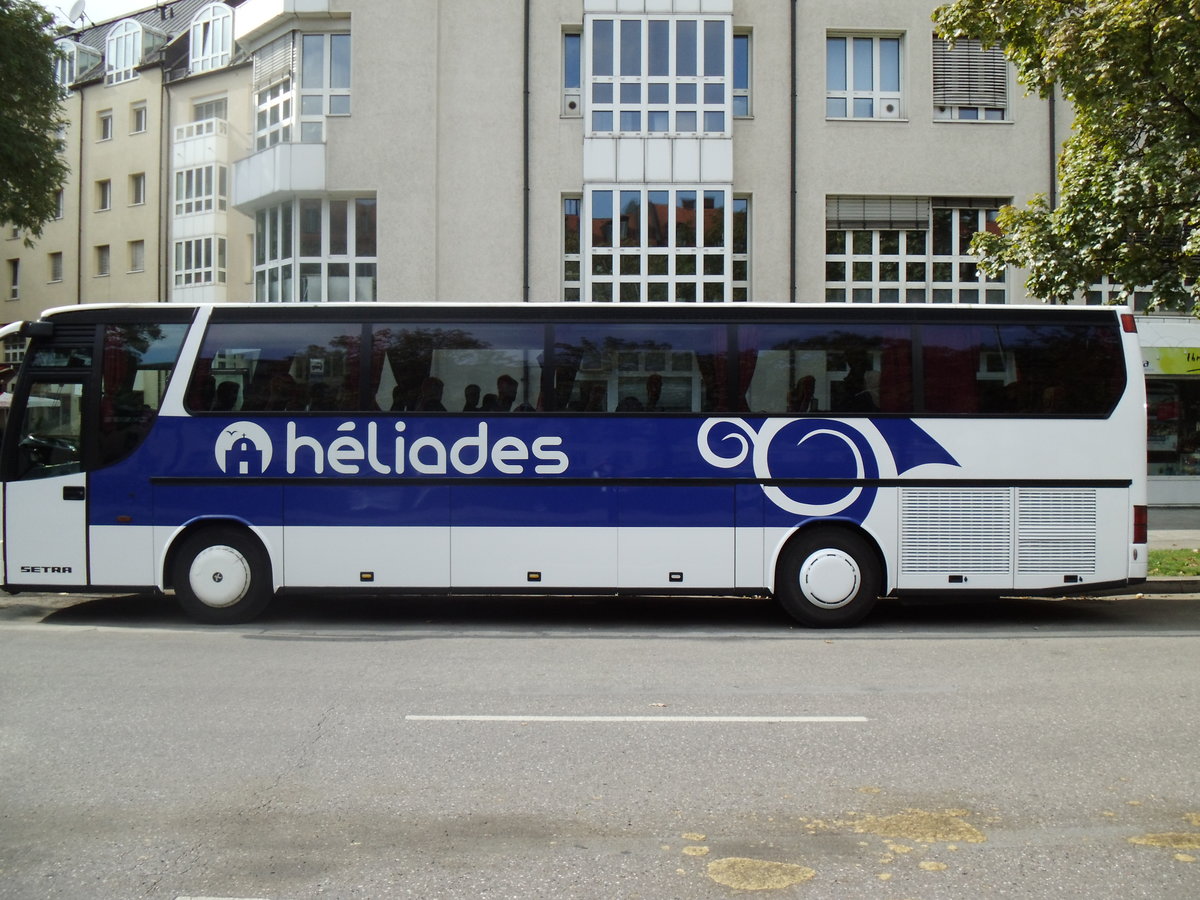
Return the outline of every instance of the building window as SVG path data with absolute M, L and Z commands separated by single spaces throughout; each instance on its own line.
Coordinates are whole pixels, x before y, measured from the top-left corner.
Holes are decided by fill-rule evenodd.
M 98 141 L 107 141 L 112 139 L 113 135 L 113 119 L 111 110 L 106 110 L 98 113 Z
M 19 299 L 20 259 L 15 258 L 8 260 L 9 287 L 8 300 L 15 300 Z
M 600 135 L 619 133 L 648 135 L 687 134 L 729 134 L 732 111 L 732 39 L 731 16 L 716 18 L 597 18 L 588 20 L 589 74 L 586 101 L 589 134 Z
M 49 283 L 57 283 L 63 281 L 63 252 L 53 252 L 48 255 Z
M 826 118 L 895 119 L 901 117 L 901 39 L 897 36 L 829 35 L 827 39 L 827 89 Z
M 933 92 L 934 114 L 935 119 L 970 121 L 1004 121 L 1007 115 L 1007 63 L 1000 47 L 984 48 L 978 40 L 960 39 L 952 50 L 946 40 L 935 35 L 933 39 Z
M 142 133 L 147 130 L 148 116 L 147 108 L 144 102 L 130 106 L 130 134 Z
M 304 199 L 261 210 L 256 215 L 255 246 L 255 297 L 260 302 L 300 302 L 372 301 L 377 298 L 376 200 L 372 197 L 347 199 Z
M 95 248 L 95 273 L 97 277 L 102 277 L 110 275 L 111 269 L 110 245 L 97 245 Z
M 205 237 L 174 242 L 174 286 L 179 287 L 201 285 L 222 284 L 226 283 L 226 239 L 219 237 Z
M 106 40 L 105 57 L 105 79 L 107 84 L 120 83 L 137 77 L 136 67 L 141 62 L 144 39 L 143 27 L 138 21 L 128 19 L 116 24 L 109 32 Z
M 1145 288 L 1137 288 L 1131 294 L 1126 292 L 1124 284 L 1115 280 L 1111 276 L 1105 275 L 1098 281 L 1091 284 L 1083 294 L 1085 305 L 1132 305 L 1135 312 L 1146 313 L 1153 298 L 1153 291 Z
M 193 74 L 227 66 L 231 58 L 233 15 L 232 10 L 222 3 L 215 3 L 200 10 L 192 20 L 190 42 L 190 67 Z
M 146 177 L 145 173 L 137 173 L 129 176 L 129 189 L 130 205 L 143 205 L 146 201 Z
M 562 201 L 563 227 L 563 250 L 562 299 L 566 301 L 580 301 L 582 285 L 581 270 L 581 214 L 583 201 L 581 196 L 565 196 Z
M 97 211 L 105 211 L 111 209 L 112 192 L 110 179 L 96 181 L 96 207 Z
M 563 35 L 562 61 L 563 75 L 562 115 L 568 117 L 582 117 L 581 74 L 582 70 L 581 63 L 582 34 L 577 31 L 565 31 Z
M 751 37 L 749 33 L 734 33 L 733 38 L 733 77 L 732 96 L 733 108 L 732 113 L 734 117 L 748 117 L 752 116 L 751 93 Z
M 62 188 L 56 191 L 55 200 L 55 206 L 54 219 L 59 220 L 63 219 L 65 214 L 65 192 Z
M 1004 276 L 990 278 L 984 275 L 969 252 L 970 239 L 979 231 L 996 229 L 996 212 L 1005 201 L 999 199 L 959 200 L 948 198 L 828 197 L 825 266 L 827 302 L 882 303 L 913 303 L 1002 304 L 1008 301 Z
M 595 302 L 726 302 L 748 298 L 748 197 L 733 197 L 729 187 L 672 185 L 663 187 L 618 185 L 591 189 L 584 195 L 581 225 L 572 218 L 571 197 L 564 204 L 564 290 L 570 298 L 575 287 L 568 277 L 575 272 L 571 251 L 577 237 L 583 239 L 579 254 L 579 299 Z
M 351 62 L 349 34 L 303 34 L 301 40 L 300 104 L 300 141 L 308 143 L 318 143 L 324 141 L 324 121 L 326 116 L 344 116 L 350 114 L 350 86 Z
M 129 241 L 127 247 L 128 251 L 129 269 L 129 273 L 136 273 L 143 272 L 145 268 L 145 249 L 143 240 Z
M 195 102 L 192 109 L 192 121 L 197 122 L 212 119 L 224 120 L 228 118 L 228 98 L 222 97 L 203 101 Z
M 180 216 L 203 212 L 224 211 L 227 207 L 228 181 L 228 170 L 226 166 L 214 165 L 206 165 L 176 172 L 175 177 L 174 215 Z
M 293 99 L 291 91 L 291 79 L 288 78 L 256 93 L 257 104 L 256 119 L 256 149 L 261 150 L 282 142 L 290 142 L 293 122 Z

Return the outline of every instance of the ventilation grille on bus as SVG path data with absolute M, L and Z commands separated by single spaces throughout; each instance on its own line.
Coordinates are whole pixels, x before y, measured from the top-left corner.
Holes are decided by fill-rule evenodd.
M 94 340 L 96 326 L 92 324 L 70 324 L 56 323 L 54 332 L 53 345 L 63 347 L 84 347 L 91 348 Z
M 941 574 L 954 575 L 1004 575 L 1012 572 L 1012 491 L 1006 488 L 990 489 L 935 489 L 914 488 L 902 490 L 900 498 L 900 568 L 903 575 Z
M 1097 538 L 1097 492 L 1089 489 L 1017 489 L 1017 574 L 1028 575 L 1068 573 L 1084 575 L 1096 572 Z

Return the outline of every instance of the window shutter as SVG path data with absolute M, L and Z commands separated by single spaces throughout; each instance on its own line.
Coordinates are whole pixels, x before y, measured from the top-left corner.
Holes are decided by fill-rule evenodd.
M 977 39 L 959 39 L 953 51 L 946 40 L 936 36 L 933 39 L 933 101 L 935 106 L 973 106 L 1003 108 L 1007 107 L 1007 65 L 1002 50 L 997 47 L 985 49 Z
M 287 78 L 293 73 L 293 34 L 289 33 L 273 41 L 255 52 L 253 57 L 254 81 L 254 90 L 259 91 Z
M 926 230 L 929 226 L 930 204 L 929 198 L 898 197 L 828 196 L 826 203 L 826 220 L 828 229 L 839 229 Z

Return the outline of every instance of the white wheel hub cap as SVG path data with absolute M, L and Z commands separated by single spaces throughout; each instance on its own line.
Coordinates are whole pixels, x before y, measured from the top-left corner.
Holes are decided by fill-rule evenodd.
M 229 546 L 220 545 L 206 548 L 195 557 L 189 570 L 189 581 L 191 589 L 197 598 L 207 606 L 217 608 L 228 607 L 243 599 L 252 582 L 249 564 L 241 554 Z
M 813 552 L 800 567 L 800 589 L 808 601 L 821 608 L 832 609 L 842 607 L 854 599 L 858 592 L 862 578 L 858 563 L 852 556 L 839 549 L 829 548 Z

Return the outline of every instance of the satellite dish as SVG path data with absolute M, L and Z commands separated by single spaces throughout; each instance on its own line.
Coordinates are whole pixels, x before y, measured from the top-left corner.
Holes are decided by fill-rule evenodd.
M 86 0 L 75 0 L 68 13 L 68 17 L 71 22 L 75 22 L 83 17 L 85 12 L 85 4 Z

